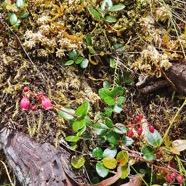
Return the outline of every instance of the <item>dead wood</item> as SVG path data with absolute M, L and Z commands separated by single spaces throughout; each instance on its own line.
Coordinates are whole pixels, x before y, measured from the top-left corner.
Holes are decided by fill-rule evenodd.
M 173 63 L 171 68 L 170 68 L 166 71 L 162 71 L 163 73 L 163 78 L 156 78 L 153 76 L 147 76 L 141 80 L 136 84 L 137 89 L 142 93 L 145 94 L 153 92 L 161 88 L 169 86 L 181 93 L 186 94 L 186 63 Z
M 70 153 L 65 150 L 61 148 L 57 149 L 49 143 L 40 144 L 30 139 L 30 137 L 20 132 L 12 133 L 8 129 L 4 128 L 0 133 L 0 146 L 4 151 L 9 165 L 13 171 L 20 183 L 25 186 L 72 186 L 80 185 L 72 178 L 76 177 L 70 169 L 69 161 L 70 159 Z

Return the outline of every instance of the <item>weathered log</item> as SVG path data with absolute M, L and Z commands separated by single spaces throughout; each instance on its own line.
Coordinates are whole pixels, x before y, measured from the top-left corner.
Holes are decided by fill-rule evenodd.
M 186 94 L 186 63 L 174 63 L 173 62 L 172 67 L 165 71 L 163 71 L 163 77 L 158 79 L 153 76 L 147 76 L 139 80 L 139 81 L 136 85 L 137 89 L 142 93 L 145 94 L 153 92 L 163 87 L 170 86 L 175 89 L 175 90 L 184 94 Z
M 66 149 L 60 148 L 56 149 L 55 147 L 48 143 L 40 144 L 30 139 L 30 137 L 22 133 L 18 132 L 13 133 L 8 129 L 4 128 L 0 133 L 0 146 L 4 151 L 9 165 L 12 169 L 17 178 L 22 185 L 27 186 L 74 186 L 79 185 L 73 178 L 75 177 L 74 173 L 69 167 L 70 157 L 70 153 L 65 150 Z

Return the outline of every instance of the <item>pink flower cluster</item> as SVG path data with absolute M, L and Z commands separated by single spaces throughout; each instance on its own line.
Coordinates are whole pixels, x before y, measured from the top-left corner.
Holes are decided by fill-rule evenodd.
M 30 91 L 28 87 L 24 87 L 23 90 L 23 91 L 25 94 L 21 100 L 20 103 L 20 108 L 21 106 L 22 110 L 26 110 L 30 107 L 32 111 L 38 110 L 37 109 L 37 108 L 39 105 L 43 105 L 41 106 L 46 110 L 50 109 L 52 106 L 50 99 L 45 96 L 41 93 L 40 94 L 36 94 L 31 91 Z M 31 95 L 37 98 L 38 100 L 37 104 L 32 106 L 31 105 L 30 101 L 28 97 L 30 95 Z

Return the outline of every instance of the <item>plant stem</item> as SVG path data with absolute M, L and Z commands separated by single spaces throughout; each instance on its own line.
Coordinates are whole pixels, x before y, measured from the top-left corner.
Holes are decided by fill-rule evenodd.
M 162 141 L 163 142 L 168 136 L 169 131 L 174 123 L 177 117 L 183 108 L 186 104 L 186 98 L 185 100 L 181 106 L 176 113 L 174 117 L 170 123 L 168 128 L 165 133 Z

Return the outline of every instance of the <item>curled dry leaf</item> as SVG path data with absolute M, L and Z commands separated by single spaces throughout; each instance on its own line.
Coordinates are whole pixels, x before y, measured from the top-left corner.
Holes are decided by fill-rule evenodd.
M 121 185 L 119 186 L 141 186 L 142 184 L 142 179 L 143 175 L 136 175 L 132 176 L 132 177 L 129 182 Z
M 109 186 L 113 184 L 117 181 L 118 181 L 118 180 L 121 176 L 122 172 L 121 171 L 121 167 L 118 167 L 116 174 L 114 176 L 110 177 L 109 178 L 104 180 L 99 183 L 91 185 L 87 184 L 89 185 L 85 184 L 81 185 L 82 186 Z
M 172 142 L 172 149 L 173 149 L 180 152 L 186 150 L 186 140 L 176 140 Z

